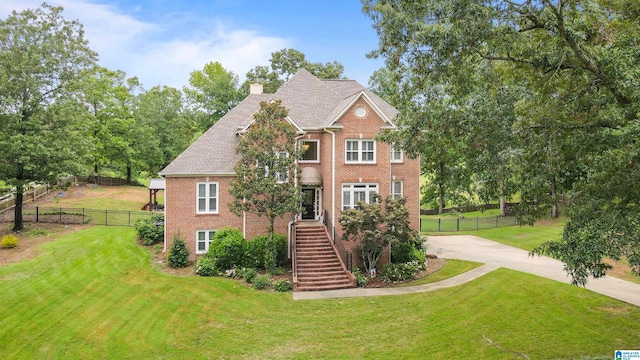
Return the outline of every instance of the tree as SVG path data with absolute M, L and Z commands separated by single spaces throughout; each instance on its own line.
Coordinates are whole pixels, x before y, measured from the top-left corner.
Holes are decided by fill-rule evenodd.
M 296 136 L 298 136 L 295 126 L 286 119 L 288 113 L 279 100 L 271 102 L 260 102 L 261 110 L 254 115 L 254 120 L 241 138 L 236 151 L 243 156 L 235 167 L 236 178 L 232 182 L 229 190 L 234 199 L 229 206 L 231 211 L 238 216 L 242 216 L 244 212 L 253 213 L 267 218 L 268 222 L 267 230 L 272 247 L 272 265 L 277 263 L 277 249 L 273 236 L 275 219 L 288 213 L 299 212 L 302 200 L 300 189 L 297 185 L 299 176 L 296 166 L 296 161 L 301 155 L 301 150 L 296 148 Z
M 220 62 L 208 62 L 202 70 L 195 71 L 190 74 L 189 83 L 190 87 L 184 87 L 184 92 L 191 103 L 192 109 L 194 112 L 197 125 L 202 132 L 207 130 L 223 116 L 237 105 L 247 95 L 239 87 L 239 83 L 238 76 L 231 71 L 224 68 Z
M 339 221 L 343 229 L 342 239 L 346 241 L 356 241 L 361 258 L 366 271 L 370 273 L 372 269 L 375 269 L 385 247 L 393 243 L 408 243 L 414 246 L 419 238 L 417 231 L 410 227 L 409 218 L 409 213 L 405 206 L 406 202 L 404 198 L 397 199 L 387 198 L 384 203 L 384 209 L 379 196 L 375 195 L 371 204 L 364 202 L 359 202 L 357 208 L 349 209 L 342 212 Z
M 92 117 L 93 135 L 95 144 L 94 159 L 94 172 L 97 176 L 100 167 L 106 166 L 113 170 L 117 170 L 126 176 L 127 184 L 131 183 L 133 168 L 140 168 L 154 145 L 148 146 L 149 140 L 149 132 L 136 122 L 133 112 L 136 105 L 136 93 L 142 89 L 137 77 L 127 78 L 123 71 L 114 71 L 101 67 L 95 67 L 92 71 L 92 76 L 86 78 L 82 85 L 83 91 L 83 100 L 88 107 Z
M 145 170 L 155 173 L 165 167 L 185 149 L 189 146 L 193 139 L 197 130 L 192 118 L 185 108 L 183 93 L 175 88 L 163 86 L 156 86 L 138 95 L 136 107 L 134 111 L 137 126 L 145 129 L 146 135 L 142 138 L 146 143 L 144 162 Z
M 380 48 L 369 55 L 385 58 L 387 66 L 395 73 L 407 74 L 402 80 L 405 87 L 416 89 L 415 84 L 452 84 L 449 96 L 467 98 L 478 84 L 467 81 L 479 67 L 499 64 L 502 68 L 492 81 L 503 84 L 515 83 L 526 89 L 527 96 L 515 104 L 516 128 L 524 142 L 521 173 L 522 189 L 528 189 L 527 199 L 535 200 L 522 209 L 533 214 L 539 213 L 539 208 L 553 202 L 554 183 L 570 190 L 572 201 L 568 210 L 571 219 L 565 228 L 562 240 L 538 248 L 534 252 L 550 254 L 562 259 L 575 284 L 584 284 L 589 276 L 599 277 L 606 273 L 605 257 L 616 259 L 626 256 L 631 266 L 640 271 L 640 259 L 636 234 L 640 231 L 640 224 L 632 219 L 640 219 L 640 197 L 635 185 L 640 174 L 635 139 L 640 109 L 640 80 L 635 74 L 640 73 L 639 21 L 640 5 L 633 1 L 554 1 L 540 0 L 488 2 L 484 1 L 438 0 L 429 2 L 364 0 L 364 10 L 372 19 L 380 37 Z M 542 170 L 543 177 L 535 175 Z
M 263 89 L 265 93 L 274 93 L 292 76 L 300 69 L 303 68 L 307 70 L 315 76 L 324 79 L 338 79 L 343 78 L 344 66 L 340 63 L 336 61 L 323 64 L 319 62 L 311 63 L 306 60 L 305 54 L 295 49 L 283 49 L 271 54 L 270 64 L 270 68 L 266 66 L 257 66 L 246 74 L 246 80 L 241 87 L 247 92 L 251 83 L 259 82 L 263 84 Z
M 43 4 L 41 8 L 25 10 L 19 13 L 15 11 L 6 19 L 0 21 L 0 94 L 0 177 L 16 187 L 16 200 L 14 230 L 22 230 L 22 204 L 25 187 L 32 181 L 54 183 L 63 174 L 77 172 L 86 161 L 85 157 L 92 148 L 86 113 L 79 100 L 79 85 L 89 69 L 95 64 L 96 54 L 88 46 L 81 24 L 77 21 L 65 21 L 61 15 L 63 8 Z

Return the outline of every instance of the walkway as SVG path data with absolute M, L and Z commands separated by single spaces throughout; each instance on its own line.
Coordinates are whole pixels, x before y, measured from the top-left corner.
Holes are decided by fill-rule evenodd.
M 394 295 L 430 291 L 456 286 L 470 281 L 501 267 L 528 273 L 570 284 L 571 280 L 564 270 L 562 262 L 546 257 L 530 257 L 528 251 L 470 235 L 458 235 L 456 236 L 430 236 L 428 242 L 428 251 L 434 253 L 439 252 L 438 256 L 447 259 L 456 259 L 474 261 L 486 264 L 466 273 L 435 283 L 409 287 L 370 289 L 362 289 L 358 288 L 313 292 L 293 292 L 293 300 L 335 298 Z M 612 277 L 606 277 L 599 279 L 589 279 L 586 289 L 636 305 L 640 307 L 640 285 Z

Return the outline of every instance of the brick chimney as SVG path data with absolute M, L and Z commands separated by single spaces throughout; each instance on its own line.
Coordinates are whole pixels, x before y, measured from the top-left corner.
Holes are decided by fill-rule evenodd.
M 259 83 L 254 83 L 250 85 L 250 94 L 262 94 L 263 92 L 263 85 Z

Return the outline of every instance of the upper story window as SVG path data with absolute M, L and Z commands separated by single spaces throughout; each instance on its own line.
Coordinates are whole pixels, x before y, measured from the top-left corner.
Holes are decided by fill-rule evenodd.
M 391 146 L 391 155 L 390 153 L 391 162 L 393 162 L 398 163 L 403 162 L 403 152 L 401 149 L 397 149 L 395 146 Z
M 348 163 L 375 163 L 375 141 L 368 139 L 360 139 L 356 140 L 346 140 L 345 149 L 345 161 Z
M 354 208 L 358 210 L 358 203 L 362 201 L 371 204 L 374 200 L 374 194 L 378 194 L 378 184 L 374 183 L 357 183 L 355 184 L 343 184 L 342 191 L 342 210 L 346 210 Z
M 301 140 L 300 143 L 300 147 L 303 152 L 301 159 L 300 157 L 300 162 L 319 162 L 319 140 Z
M 197 213 L 218 213 L 218 182 L 205 182 L 203 183 L 197 183 Z
M 284 183 L 288 182 L 289 178 L 288 169 L 282 169 L 286 171 L 279 171 L 282 166 L 278 159 L 285 158 L 289 158 L 289 153 L 285 152 L 276 152 L 275 154 L 276 158 L 275 162 L 272 166 L 276 168 L 275 175 L 276 181 L 279 183 Z M 269 177 L 271 169 L 269 165 L 262 165 L 260 162 L 256 161 L 256 167 L 263 170 L 264 177 Z

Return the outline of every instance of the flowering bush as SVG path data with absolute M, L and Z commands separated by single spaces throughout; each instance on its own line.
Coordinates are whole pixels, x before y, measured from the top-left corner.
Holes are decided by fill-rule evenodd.
M 383 267 L 380 273 L 381 279 L 387 282 L 393 282 L 402 281 L 414 277 L 417 272 L 425 268 L 424 263 L 416 260 L 409 262 L 405 263 L 393 264 L 388 264 Z

